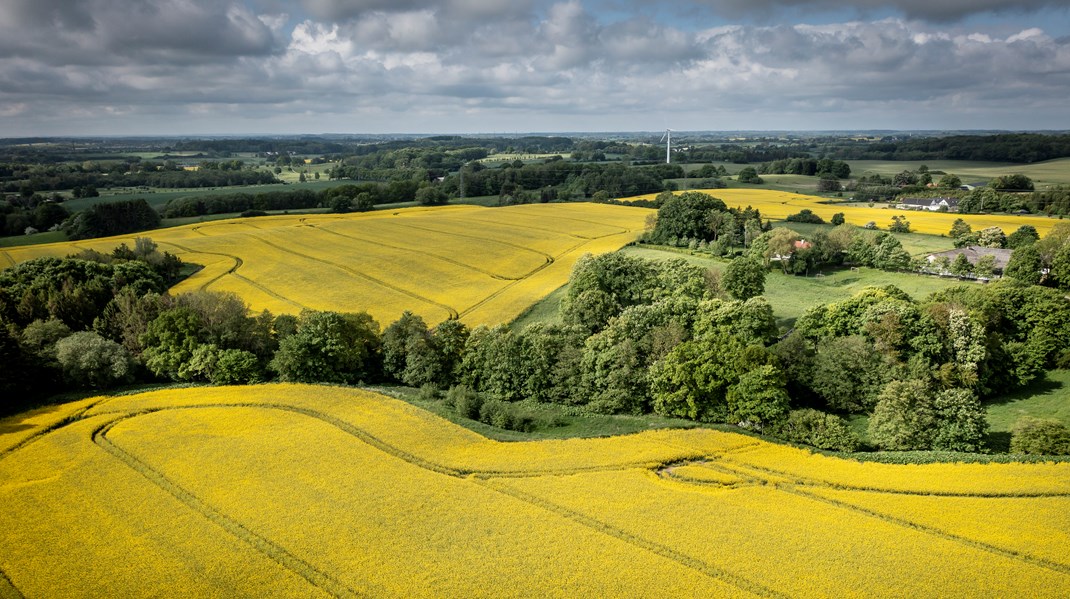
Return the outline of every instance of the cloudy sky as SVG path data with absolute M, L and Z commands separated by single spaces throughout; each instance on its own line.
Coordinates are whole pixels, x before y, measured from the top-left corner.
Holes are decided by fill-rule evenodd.
M 442 0 L 1 0 L 0 5 L 0 137 L 58 135 L 341 133 L 461 133 L 661 130 L 968 129 L 1070 129 L 1070 0 Z

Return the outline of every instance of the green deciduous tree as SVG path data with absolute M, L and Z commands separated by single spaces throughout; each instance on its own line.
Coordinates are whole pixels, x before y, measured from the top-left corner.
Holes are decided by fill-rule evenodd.
M 881 388 L 891 374 L 879 352 L 861 336 L 854 335 L 845 337 L 834 337 L 821 340 L 818 344 L 810 383 L 813 390 L 825 400 L 828 407 L 836 411 L 859 412 L 871 409 L 875 404 Z
M 964 247 L 976 243 L 977 237 L 973 232 L 971 225 L 961 218 L 957 218 L 953 223 L 951 228 L 949 234 L 953 241 L 955 247 Z
M 727 334 L 714 334 L 681 343 L 651 369 L 650 377 L 654 411 L 659 414 L 705 421 L 725 421 L 728 417 L 727 393 L 739 380 L 741 376 L 760 366 L 771 365 L 774 359 L 771 353 L 760 345 L 747 345 L 737 337 Z
M 1006 237 L 1006 247 L 1013 249 L 1017 249 L 1024 246 L 1030 245 L 1039 240 L 1039 234 L 1033 225 L 1023 225 Z
M 758 259 L 746 257 L 738 257 L 728 264 L 721 279 L 721 288 L 738 300 L 746 300 L 752 297 L 759 296 L 764 292 L 766 273 L 765 265 Z
M 983 247 L 994 248 L 1002 248 L 1006 246 L 1007 242 L 1007 238 L 1001 228 L 997 226 L 985 228 L 978 233 L 978 244 Z
M 894 380 L 886 384 L 878 396 L 878 400 L 869 423 L 868 433 L 872 441 L 884 450 L 922 450 L 931 448 L 934 428 L 937 418 L 931 399 L 932 395 L 927 382 L 919 380 Z
M 783 419 L 789 411 L 789 399 L 785 386 L 784 375 L 773 365 L 761 365 L 741 375 L 736 383 L 727 390 L 726 401 L 730 418 L 746 428 L 753 428 L 760 430 Z
M 897 215 L 892 217 L 892 222 L 889 227 L 889 232 L 902 233 L 909 233 L 911 230 L 909 221 L 907 221 L 905 216 Z
M 133 381 L 134 364 L 128 352 L 119 344 L 101 337 L 93 332 L 83 331 L 71 335 L 56 343 L 56 355 L 67 383 L 75 387 L 106 388 Z
M 962 186 L 961 179 L 956 175 L 948 173 L 942 176 L 938 182 L 938 186 L 945 189 L 957 189 Z
M 283 381 L 354 383 L 374 375 L 379 368 L 379 326 L 367 313 L 348 313 L 304 311 L 300 316 L 296 332 L 281 340 L 271 366 Z
M 1026 284 L 1035 285 L 1041 283 L 1043 264 L 1040 253 L 1034 245 L 1025 245 L 1014 250 L 1008 263 L 1004 270 L 1004 276 L 1009 277 Z

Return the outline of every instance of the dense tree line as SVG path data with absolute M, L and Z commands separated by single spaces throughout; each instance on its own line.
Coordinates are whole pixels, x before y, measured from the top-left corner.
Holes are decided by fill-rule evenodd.
M 644 167 L 629 167 L 619 164 L 578 163 L 561 160 L 552 160 L 543 163 L 525 164 L 518 161 L 498 168 L 487 168 L 477 163 L 465 167 L 462 173 L 449 177 L 444 183 L 444 189 L 453 196 L 483 196 L 518 197 L 523 191 L 534 192 L 551 189 L 552 193 L 544 199 L 581 199 L 602 191 L 613 197 L 624 197 L 662 191 L 666 188 L 664 179 L 685 177 L 682 168 L 676 165 L 659 165 Z M 543 196 L 539 195 L 535 201 L 543 201 Z
M 69 239 L 74 240 L 102 237 L 149 230 L 159 227 L 161 222 L 160 214 L 143 199 L 134 199 L 94 204 L 86 209 L 73 215 L 63 223 L 63 228 Z
M 171 163 L 131 162 L 89 162 L 53 165 L 27 164 L 7 165 L 0 169 L 0 192 L 24 192 L 55 191 L 79 188 L 139 187 L 174 188 L 195 188 L 279 183 L 274 174 L 267 171 L 243 168 L 218 168 L 219 163 L 207 163 L 209 167 L 196 170 L 184 170 Z
M 917 137 L 828 149 L 829 157 L 844 160 L 957 160 L 1029 163 L 1070 156 L 1070 135 L 1064 134 L 1015 133 L 991 135 L 965 135 L 941 137 Z
M 829 176 L 839 179 L 845 179 L 850 177 L 851 171 L 850 167 L 846 162 L 825 158 L 821 159 L 807 158 L 792 158 L 763 163 L 757 167 L 757 173 L 762 174 L 791 174 L 811 176 Z
M 318 191 L 303 189 L 249 193 L 241 192 L 225 194 L 199 195 L 171 199 L 158 210 L 163 218 L 187 217 L 216 214 L 241 213 L 248 211 L 290 210 L 324 207 L 339 212 L 367 210 L 378 204 L 413 201 L 422 187 L 432 187 L 409 179 L 384 183 L 367 182 L 342 185 Z

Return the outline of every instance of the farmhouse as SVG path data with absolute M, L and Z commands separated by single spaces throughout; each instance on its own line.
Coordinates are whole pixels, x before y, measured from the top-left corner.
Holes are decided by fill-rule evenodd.
M 976 246 L 968 246 L 930 254 L 926 258 L 928 265 L 933 265 L 940 261 L 942 257 L 947 257 L 950 262 L 954 262 L 960 254 L 965 256 L 971 265 L 976 266 L 981 258 L 985 256 L 993 256 L 994 260 L 993 267 L 994 271 L 998 273 L 1002 272 L 1007 265 L 1014 250 L 1009 249 L 991 248 Z
M 906 198 L 899 201 L 896 205 L 897 208 L 910 210 L 947 211 L 957 211 L 959 203 L 959 199 L 946 197 L 938 198 Z
M 769 259 L 772 261 L 789 261 L 797 250 L 806 250 L 812 248 L 813 243 L 809 242 L 804 239 L 793 241 L 793 250 L 788 253 L 789 254 L 784 255 L 777 253 Z

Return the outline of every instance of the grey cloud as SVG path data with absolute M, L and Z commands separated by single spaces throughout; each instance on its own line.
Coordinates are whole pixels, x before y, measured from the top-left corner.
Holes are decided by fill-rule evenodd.
M 459 16 L 461 10 L 474 10 L 475 0 L 455 0 L 436 9 L 413 1 L 406 9 L 369 10 L 337 22 L 303 21 L 290 28 L 286 42 L 262 37 L 261 20 L 236 4 L 214 9 L 219 24 L 202 23 L 201 16 L 214 10 L 205 2 L 186 1 L 179 12 L 127 11 L 125 18 L 108 11 L 118 0 L 89 0 L 96 8 L 89 30 L 65 25 L 79 14 L 45 0 L 36 12 L 20 1 L 0 9 L 49 28 L 80 53 L 101 55 L 98 60 L 67 61 L 64 56 L 24 52 L 0 61 L 0 128 L 27 127 L 60 118 L 120 124 L 173 115 L 158 122 L 225 124 L 240 118 L 263 131 L 312 125 L 319 131 L 399 130 L 431 125 L 436 130 L 493 130 L 511 122 L 550 129 L 583 127 L 636 128 L 665 126 L 662 115 L 678 115 L 694 128 L 818 127 L 847 115 L 874 119 L 853 126 L 889 126 L 884 111 L 893 111 L 904 125 L 940 114 L 981 128 L 1001 125 L 984 121 L 985 115 L 1050 115 L 1052 127 L 1066 127 L 1064 102 L 1070 87 L 1070 40 L 1031 29 L 1003 39 L 896 19 L 828 25 L 736 26 L 698 32 L 677 28 L 648 17 L 625 18 L 606 24 L 578 2 L 557 3 L 536 17 L 505 10 L 476 21 Z M 232 45 L 217 45 L 218 60 L 202 48 L 197 56 L 184 45 L 207 44 L 229 31 Z M 153 21 L 140 37 L 118 31 L 127 24 Z M 190 42 L 168 37 L 167 26 L 190 33 Z M 0 35 L 0 53 L 11 40 L 11 35 Z M 991 85 L 991 73 L 999 73 L 1000 86 Z M 159 38 L 159 48 L 151 48 L 149 37 Z
M 425 10 L 460 18 L 498 18 L 530 14 L 533 0 L 448 0 L 444 2 L 429 0 L 300 0 L 309 13 L 318 18 L 330 21 L 341 21 L 355 19 L 377 12 L 390 13 Z
M 845 2 L 838 0 L 692 0 L 692 2 L 708 7 L 720 14 L 735 18 L 746 16 L 771 17 L 782 9 L 831 10 L 854 9 L 864 15 L 882 9 L 896 11 L 908 18 L 940 23 L 956 21 L 971 15 L 990 13 L 1027 13 L 1049 8 L 1066 8 L 1066 0 L 852 0 Z
M 186 0 L 179 2 L 152 0 L 133 2 L 126 0 L 81 0 L 77 2 L 58 0 L 13 0 L 0 6 L 0 55 L 26 57 L 58 64 L 95 64 L 155 61 L 179 63 L 193 63 L 210 58 L 267 55 L 281 49 L 282 41 L 270 27 L 239 2 L 220 3 L 209 0 Z

